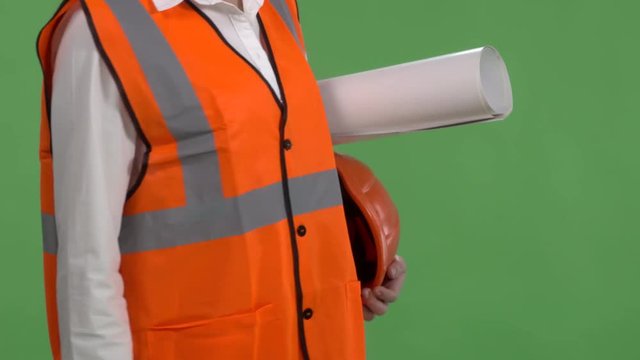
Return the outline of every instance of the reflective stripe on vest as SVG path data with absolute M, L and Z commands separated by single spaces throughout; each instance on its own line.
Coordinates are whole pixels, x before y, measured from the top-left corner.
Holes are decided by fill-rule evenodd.
M 158 249 L 237 235 L 286 219 L 286 212 L 281 200 L 283 196 L 282 183 L 277 183 L 234 198 L 219 198 L 219 201 L 197 204 L 190 203 L 187 207 L 140 214 L 123 217 L 122 230 L 119 238 L 121 253 Z M 307 176 L 289 179 L 294 216 L 342 204 L 341 194 L 332 185 L 336 179 L 336 173 L 333 169 Z M 57 240 L 54 215 L 43 214 L 44 250 L 54 255 L 57 251 Z M 162 224 L 179 223 L 182 218 L 198 218 L 199 214 L 213 214 L 211 218 L 207 218 L 193 224 L 188 228 L 167 227 Z M 228 213 L 243 212 L 243 217 L 232 223 L 228 222 Z

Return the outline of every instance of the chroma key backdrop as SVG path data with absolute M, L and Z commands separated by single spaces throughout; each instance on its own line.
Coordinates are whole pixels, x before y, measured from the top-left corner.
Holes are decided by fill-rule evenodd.
M 318 80 L 488 45 L 498 48 L 508 67 L 513 88 L 514 111 L 506 120 L 419 132 L 336 146 L 337 151 L 352 155 L 367 163 L 382 180 L 400 210 L 402 235 L 399 252 L 408 262 L 407 280 L 398 301 L 392 304 L 388 314 L 366 324 L 368 359 L 507 360 L 640 360 L 640 116 L 637 111 L 640 97 L 639 3 L 631 0 L 536 1 L 508 0 L 407 1 L 299 0 L 300 14 L 310 62 Z M 0 267 L 0 359 L 49 359 L 50 355 L 45 314 L 40 220 L 38 148 L 41 74 L 35 52 L 36 34 L 58 5 L 55 0 L 1 1 L 0 6 L 0 71 L 1 136 Z

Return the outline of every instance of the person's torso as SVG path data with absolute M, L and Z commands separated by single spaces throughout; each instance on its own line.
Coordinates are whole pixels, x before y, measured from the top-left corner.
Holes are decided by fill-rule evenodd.
M 271 1 L 264 4 L 258 16 L 282 97 L 282 103 L 261 73 L 226 41 L 213 22 L 188 1 L 158 13 L 149 0 L 84 0 L 82 4 L 97 41 L 120 86 L 125 102 L 149 149 L 140 182 L 126 202 L 120 237 L 121 268 L 137 359 L 296 359 L 308 354 L 311 359 L 358 359 L 364 357 L 363 323 L 360 294 L 349 243 L 330 135 L 315 78 L 296 39 Z M 46 30 L 39 51 L 46 53 Z M 44 201 L 43 212 L 53 212 Z M 41 143 L 46 154 L 46 139 Z

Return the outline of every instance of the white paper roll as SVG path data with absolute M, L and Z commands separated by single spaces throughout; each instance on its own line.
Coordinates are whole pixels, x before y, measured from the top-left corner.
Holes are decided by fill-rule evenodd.
M 479 48 L 418 61 L 322 80 L 319 84 L 334 144 L 338 144 L 359 141 L 387 135 L 458 125 L 474 122 L 504 119 L 511 113 L 513 105 L 511 85 L 506 65 L 496 49 L 490 46 Z

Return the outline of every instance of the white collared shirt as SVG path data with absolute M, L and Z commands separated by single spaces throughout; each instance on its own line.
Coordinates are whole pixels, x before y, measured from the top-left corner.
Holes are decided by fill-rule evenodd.
M 57 266 L 57 298 L 62 360 L 132 360 L 132 343 L 122 277 L 119 272 L 120 260 L 118 237 L 126 193 L 138 175 L 145 149 L 122 102 L 114 80 L 100 57 L 81 9 L 77 6 L 64 18 L 53 39 L 54 68 L 51 103 L 51 128 L 53 155 L 55 212 L 58 241 Z M 259 70 L 279 97 L 280 95 L 275 76 L 267 55 L 261 45 L 256 15 L 264 0 L 243 0 L 243 11 L 223 0 L 194 0 L 195 4 L 214 22 L 227 41 Z M 179 4 L 183 0 L 154 0 L 157 10 L 165 11 Z

